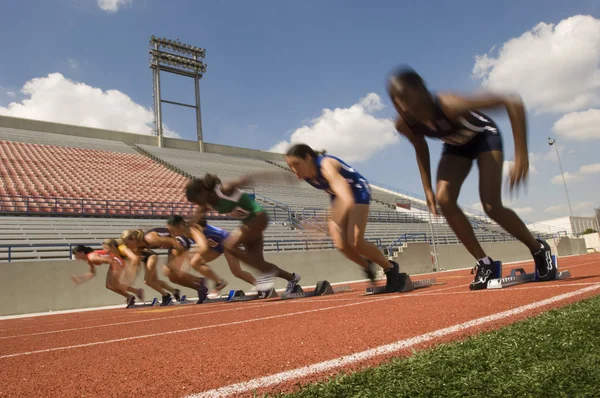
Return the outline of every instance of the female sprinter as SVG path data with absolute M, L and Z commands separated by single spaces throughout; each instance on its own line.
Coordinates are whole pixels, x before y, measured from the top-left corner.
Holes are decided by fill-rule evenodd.
M 153 251 L 144 247 L 138 247 L 133 244 L 126 245 L 120 237 L 118 249 L 122 258 L 130 261 L 130 268 L 125 271 L 127 281 L 133 281 L 139 271 L 140 264 L 144 264 L 144 280 L 145 284 L 160 293 L 162 297 L 162 301 L 161 305 L 168 305 L 172 300 L 170 294 L 166 291 L 170 291 L 178 300 L 179 296 L 179 290 L 173 288 L 165 282 L 159 279 L 156 272 L 156 268 L 158 260 L 158 255 Z M 137 231 L 125 230 L 121 236 L 130 236 Z M 143 235 L 143 231 L 139 232 Z
M 158 257 L 151 249 L 169 249 L 169 260 L 166 264 L 174 274 L 178 284 L 191 288 L 197 291 L 198 295 L 198 304 L 206 300 L 207 290 L 202 281 L 192 275 L 172 267 L 169 261 L 174 257 L 188 250 L 191 244 L 188 240 L 181 237 L 174 238 L 167 228 L 160 227 L 149 230 L 145 232 L 141 230 L 128 230 L 123 232 L 121 238 L 125 246 L 132 251 L 146 251 L 150 253 L 147 259 L 145 277 L 146 283 L 153 283 L 152 287 L 156 290 L 169 290 L 179 302 L 181 298 L 179 289 L 175 289 L 165 282 L 159 279 L 156 272 L 156 265 Z M 161 305 L 168 305 L 172 299 L 166 291 L 163 295 Z
M 241 269 L 239 260 L 229 253 L 223 251 L 223 243 L 230 234 L 226 231 L 221 229 L 207 224 L 206 220 L 202 220 L 191 228 L 181 216 L 174 216 L 168 226 L 173 235 L 188 236 L 196 242 L 197 250 L 190 259 L 190 265 L 199 272 L 207 277 L 206 268 L 210 269 L 207 264 L 208 263 L 215 260 L 223 254 L 233 275 L 238 278 L 243 280 L 254 286 L 256 285 L 256 280 L 253 275 L 248 272 Z M 216 286 L 216 290 L 221 290 L 227 284 L 224 280 L 221 284 Z
M 362 267 L 369 278 L 374 281 L 375 274 L 371 267 L 370 261 L 375 262 L 384 269 L 386 276 L 386 291 L 393 292 L 401 289 L 398 266 L 395 262 L 388 261 L 380 250 L 373 244 L 364 239 L 368 216 L 370 199 L 370 188 L 365 178 L 350 166 L 338 158 L 328 155 L 318 155 L 310 146 L 303 144 L 297 144 L 290 148 L 286 154 L 285 159 L 289 166 L 296 175 L 318 189 L 324 190 L 331 196 L 332 206 L 329 224 L 330 234 L 337 249 L 349 259 Z
M 204 279 L 184 272 L 181 269 L 186 258 L 190 260 L 190 265 L 200 273 L 215 282 L 215 290 L 220 291 L 227 285 L 227 281 L 219 277 L 210 267 L 203 263 L 191 264 L 191 258 L 189 250 L 200 237 L 200 232 L 194 228 L 189 228 L 184 218 L 179 215 L 174 215 L 169 218 L 167 222 L 167 228 L 170 233 L 174 237 L 182 244 L 183 248 L 179 250 L 173 249 L 169 252 L 169 259 L 167 265 L 163 267 L 164 274 L 168 277 L 171 282 L 193 288 L 189 282 L 190 277 L 195 283 L 204 285 Z M 181 277 L 182 273 L 184 277 Z
M 215 175 L 207 174 L 202 179 L 194 179 L 187 184 L 186 191 L 187 200 L 199 206 L 190 224 L 194 224 L 200 221 L 205 213 L 211 209 L 223 214 L 228 214 L 242 220 L 242 224 L 226 238 L 223 244 L 225 252 L 229 253 L 238 259 L 263 273 L 255 285 L 260 295 L 272 286 L 275 277 L 279 277 L 288 281 L 286 292 L 292 292 L 302 277 L 295 273 L 290 273 L 269 262 L 265 261 L 263 251 L 263 234 L 268 225 L 269 219 L 262 206 L 239 188 L 250 186 L 255 182 L 263 178 L 272 180 L 283 176 L 283 173 L 258 173 L 246 176 L 234 181 L 224 183 Z M 239 249 L 239 245 L 244 245 L 246 250 Z
M 73 249 L 72 253 L 77 260 L 82 260 L 87 262 L 89 266 L 89 272 L 81 276 L 72 275 L 72 280 L 77 284 L 83 283 L 95 277 L 96 273 L 96 266 L 103 264 L 109 264 L 109 269 L 106 276 L 106 288 L 121 295 L 127 299 L 127 309 L 135 304 L 135 297 L 127 292 L 135 293 L 141 299 L 143 296 L 143 290 L 134 288 L 130 286 L 121 284 L 120 279 L 124 267 L 124 263 L 121 258 L 110 253 L 106 250 L 95 250 L 90 247 L 79 245 Z
M 479 184 L 480 198 L 487 215 L 528 247 L 533 256 L 540 280 L 550 280 L 556 277 L 556 268 L 551 260 L 550 248 L 546 242 L 536 240 L 518 216 L 511 210 L 504 207 L 501 199 L 502 169 L 504 160 L 502 139 L 498 127 L 489 117 L 477 110 L 482 109 L 506 108 L 513 130 L 515 149 L 515 164 L 510 176 L 510 186 L 511 190 L 526 180 L 528 172 L 528 157 L 525 107 L 520 98 L 487 93 L 470 96 L 442 93 L 435 95 L 430 93 L 420 75 L 410 68 L 401 68 L 389 79 L 388 92 L 400 117 L 396 120 L 396 129 L 413 144 L 429 209 L 436 215 L 436 201 L 440 206 L 443 214 L 456 235 L 477 261 L 476 274 L 470 285 L 471 290 L 485 289 L 494 272 L 493 261 L 483 250 L 476 237 L 470 222 L 458 206 L 457 202 L 461 187 L 476 159 L 479 170 Z M 438 138 L 445 142 L 438 169 L 436 195 L 432 189 L 429 151 L 425 137 Z

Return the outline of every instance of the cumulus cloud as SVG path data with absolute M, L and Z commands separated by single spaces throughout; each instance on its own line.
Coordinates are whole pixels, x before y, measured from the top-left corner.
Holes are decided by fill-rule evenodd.
M 131 5 L 133 1 L 134 0 L 97 0 L 97 5 L 103 10 L 107 12 L 111 12 L 113 13 L 117 12 L 120 6 L 127 5 Z
M 390 119 L 377 118 L 372 114 L 384 107 L 381 97 L 374 93 L 370 93 L 348 108 L 324 109 L 320 116 L 311 121 L 309 125 L 298 128 L 291 135 L 290 140 L 277 142 L 269 151 L 283 153 L 294 143 L 305 143 L 318 150 L 325 149 L 330 153 L 340 157 L 350 162 L 367 160 L 374 154 L 388 145 L 398 142 L 399 138 Z
M 594 202 L 587 201 L 585 202 L 579 202 L 572 205 L 574 212 L 579 212 L 583 214 L 593 213 L 594 207 L 595 206 Z M 568 215 L 569 211 L 568 212 L 568 207 L 565 203 L 560 205 L 557 205 L 548 207 L 544 209 L 545 212 L 550 213 L 564 215 Z
M 566 112 L 585 109 L 600 103 L 600 25 L 600 20 L 590 16 L 578 15 L 562 20 L 557 25 L 541 22 L 520 36 L 504 43 L 498 50 L 492 49 L 488 54 L 476 55 L 472 73 L 475 78 L 481 79 L 484 86 L 491 89 L 505 91 L 517 91 L 523 96 L 529 108 L 544 112 Z
M 577 182 L 585 180 L 586 176 L 596 174 L 600 174 L 600 163 L 590 164 L 581 166 L 577 172 L 565 172 L 564 175 L 566 182 Z M 554 184 L 562 184 L 562 179 L 561 175 L 557 175 L 552 178 L 551 182 Z
M 508 201 L 504 201 L 504 205 L 509 207 L 514 211 L 520 215 L 527 215 L 535 212 L 535 210 L 531 207 L 512 207 L 511 204 L 514 203 L 512 200 L 506 200 Z M 483 211 L 483 205 L 479 202 L 475 202 L 468 206 L 469 210 L 470 209 L 481 211 Z
M 507 161 L 505 160 L 503 164 L 503 173 L 504 177 L 509 176 L 510 172 L 514 166 L 515 162 L 513 161 Z M 529 174 L 533 175 L 538 174 L 538 172 L 534 165 L 532 163 L 531 157 L 530 155 Z
M 600 117 L 600 109 L 590 109 L 580 112 L 572 112 L 561 117 L 553 126 L 553 131 L 560 136 L 569 139 L 581 141 L 592 140 L 600 140 Z
M 534 212 L 534 209 L 531 207 L 518 207 L 516 208 L 512 208 L 513 211 L 520 215 L 526 215 L 530 214 Z
M 152 134 L 154 115 L 152 109 L 136 103 L 127 95 L 117 90 L 105 90 L 67 79 L 61 73 L 52 73 L 45 77 L 35 78 L 25 83 L 21 90 L 25 97 L 22 101 L 11 103 L 5 107 L 0 107 L 0 115 L 32 119 L 97 128 L 121 131 L 140 134 Z M 165 136 L 178 137 L 178 135 L 165 127 Z

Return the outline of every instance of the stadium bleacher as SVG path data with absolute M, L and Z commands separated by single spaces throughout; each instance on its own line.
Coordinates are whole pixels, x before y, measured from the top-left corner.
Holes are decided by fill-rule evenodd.
M 214 173 L 225 179 L 256 171 L 290 170 L 284 162 L 180 149 L 172 149 L 140 144 L 132 145 L 113 140 L 0 128 L 0 173 L 2 179 L 0 189 L 0 251 L 0 261 L 14 261 L 68 258 L 71 245 L 81 243 L 99 245 L 102 239 L 118 237 L 123 229 L 156 227 L 164 223 L 164 219 L 171 214 L 189 215 L 194 207 L 184 199 L 183 189 L 190 176 L 202 177 L 206 173 Z M 330 202 L 327 195 L 300 181 L 292 186 L 264 183 L 255 187 L 253 192 L 271 216 L 272 223 L 265 235 L 266 251 L 332 249 L 333 245 L 325 234 L 307 234 L 302 226 L 310 225 L 323 232 L 327 229 L 325 220 Z M 408 197 L 388 189 L 372 186 L 373 198 L 366 237 L 383 248 L 412 241 L 431 241 L 432 228 L 438 243 L 458 243 L 458 239 L 443 219 L 437 218 L 430 226 L 425 203 L 420 199 L 411 200 L 407 209 L 396 211 L 396 204 Z M 476 233 L 482 241 L 513 240 L 495 224 L 472 218 Z M 228 230 L 235 228 L 236 220 L 214 219 L 210 223 Z

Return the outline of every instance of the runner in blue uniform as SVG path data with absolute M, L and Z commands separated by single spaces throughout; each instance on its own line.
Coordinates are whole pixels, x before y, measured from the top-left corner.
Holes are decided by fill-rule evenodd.
M 314 187 L 328 193 L 331 198 L 331 215 L 328 223 L 329 231 L 336 248 L 349 259 L 362 267 L 367 275 L 371 280 L 375 280 L 375 272 L 372 267 L 372 261 L 384 269 L 387 280 L 386 291 L 394 291 L 398 290 L 400 282 L 398 266 L 395 262 L 388 261 L 380 250 L 373 244 L 365 240 L 364 235 L 367 223 L 371 196 L 370 188 L 366 179 L 352 167 L 336 157 L 328 155 L 318 155 L 310 146 L 303 144 L 297 144 L 290 148 L 285 157 L 287 163 L 294 173 Z
M 525 106 L 520 98 L 486 93 L 470 96 L 441 93 L 436 95 L 429 92 L 421 76 L 410 68 L 404 67 L 397 70 L 391 77 L 388 84 L 388 92 L 399 116 L 396 122 L 396 130 L 407 138 L 414 147 L 428 206 L 432 213 L 437 214 L 436 202 L 440 205 L 441 211 L 456 235 L 477 261 L 474 280 L 470 285 L 471 290 L 485 289 L 493 274 L 493 261 L 485 252 L 479 243 L 468 219 L 458 206 L 457 202 L 461 187 L 476 159 L 479 170 L 479 184 L 480 198 L 486 214 L 516 238 L 526 245 L 532 253 L 540 280 L 552 280 L 556 274 L 556 268 L 552 262 L 550 248 L 546 241 L 536 240 L 515 212 L 503 206 L 501 196 L 503 163 L 504 159 L 502 138 L 499 129 L 492 119 L 478 110 L 483 109 L 506 108 L 513 131 L 515 147 L 515 163 L 510 175 L 510 190 L 526 181 L 529 166 L 528 155 Z M 429 151 L 425 137 L 435 138 L 444 141 L 442 156 L 438 168 L 436 194 L 432 188 Z
M 240 263 L 238 259 L 232 255 L 224 251 L 223 241 L 230 235 L 227 231 L 211 225 L 207 225 L 206 220 L 201 220 L 191 228 L 182 216 L 174 216 L 169 219 L 168 227 L 174 235 L 184 236 L 191 238 L 191 242 L 196 245 L 193 253 L 190 258 L 190 266 L 200 273 L 212 279 L 210 275 L 212 274 L 216 275 L 207 264 L 215 260 L 222 255 L 224 255 L 231 271 L 234 276 L 256 286 L 256 281 L 253 275 L 241 269 Z M 225 280 L 217 277 L 216 288 L 217 291 L 221 290 L 228 284 Z

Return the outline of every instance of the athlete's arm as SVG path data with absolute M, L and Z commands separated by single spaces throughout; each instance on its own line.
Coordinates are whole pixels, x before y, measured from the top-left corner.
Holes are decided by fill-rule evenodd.
M 323 176 L 329 183 L 330 187 L 340 204 L 339 209 L 332 209 L 331 220 L 339 226 L 349 211 L 351 207 L 355 204 L 354 196 L 350 187 L 350 186 L 346 180 L 340 173 L 341 164 L 333 158 L 325 158 L 321 163 L 321 172 Z
M 252 173 L 242 176 L 237 179 L 225 182 L 221 186 L 221 191 L 226 195 L 231 193 L 236 188 L 252 187 L 258 184 L 278 182 L 287 183 L 295 182 L 296 180 L 295 176 L 291 173 L 286 171 L 267 171 L 261 172 Z
M 431 212 L 435 215 L 437 215 L 437 211 L 435 199 L 435 194 L 432 187 L 430 160 L 430 155 L 428 145 L 424 136 L 415 134 L 405 122 L 400 118 L 397 119 L 396 126 L 397 131 L 406 137 L 414 147 L 418 166 L 420 172 L 422 183 L 427 201 L 428 206 Z
M 133 267 L 136 267 L 140 265 L 141 261 L 141 257 L 133 252 L 133 251 L 123 244 L 119 246 L 119 250 L 130 262 Z
M 440 100 L 445 112 L 456 116 L 475 109 L 484 109 L 505 107 L 510 120 L 514 138 L 515 148 L 515 167 L 511 173 L 510 184 L 511 189 L 527 177 L 529 165 L 528 157 L 526 113 L 525 106 L 520 96 L 512 95 L 512 96 L 489 93 L 485 93 L 471 96 L 462 96 L 451 94 L 444 94 L 439 96 Z
M 195 251 L 201 253 L 203 253 L 209 250 L 209 246 L 208 241 L 206 237 L 202 231 L 198 228 L 194 227 L 190 227 L 190 232 L 191 238 L 195 241 L 196 245 L 196 247 Z
M 144 239 L 151 247 L 167 248 L 182 249 L 181 245 L 175 238 L 171 237 L 160 237 L 157 233 L 153 232 L 146 235 Z
M 89 268 L 89 272 L 80 276 L 72 275 L 72 280 L 77 284 L 84 283 L 95 277 L 96 273 L 95 266 L 88 262 Z M 112 261 L 104 259 L 100 257 L 94 253 L 93 253 L 88 256 L 89 261 L 99 261 L 105 263 L 109 263 Z

